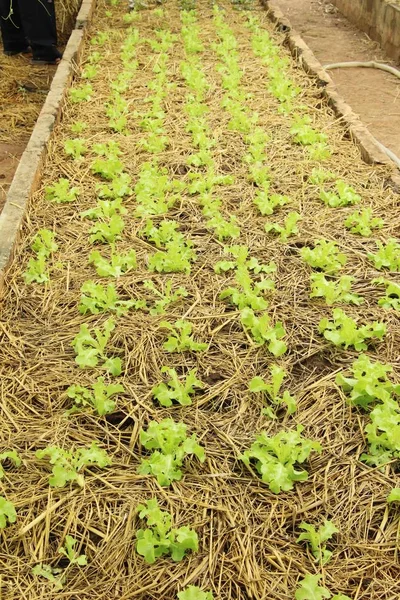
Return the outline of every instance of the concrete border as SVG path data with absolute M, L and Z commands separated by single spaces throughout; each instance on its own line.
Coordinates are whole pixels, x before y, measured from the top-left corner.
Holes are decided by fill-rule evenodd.
M 369 164 L 382 164 L 388 166 L 392 171 L 390 179 L 385 183 L 395 191 L 400 194 L 400 173 L 386 154 L 380 149 L 375 138 L 339 94 L 333 81 L 306 43 L 292 26 L 290 22 L 272 0 L 261 0 L 266 9 L 270 20 L 274 23 L 278 30 L 285 34 L 287 44 L 292 54 L 303 69 L 317 80 L 317 84 L 321 89 L 321 95 L 325 98 L 337 117 L 342 121 L 351 138 L 359 148 L 362 159 Z
M 53 131 L 54 126 L 60 117 L 67 90 L 72 79 L 75 68 L 83 48 L 87 28 L 90 22 L 97 0 L 83 0 L 76 22 L 75 28 L 72 32 L 64 52 L 63 58 L 56 71 L 50 89 L 33 130 L 30 139 L 22 156 L 7 195 L 5 204 L 0 216 L 0 295 L 3 289 L 5 271 L 13 257 L 15 247 L 23 222 L 28 201 L 38 187 L 47 150 L 47 146 Z

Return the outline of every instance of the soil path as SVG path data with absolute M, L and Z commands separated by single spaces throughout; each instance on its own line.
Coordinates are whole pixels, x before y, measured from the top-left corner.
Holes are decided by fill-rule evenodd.
M 290 20 L 294 28 L 298 31 L 322 64 L 346 61 L 365 61 L 376 60 L 393 64 L 375 42 L 371 41 L 367 35 L 356 28 L 331 4 L 325 0 L 275 0 L 275 2 Z M 400 80 L 389 74 L 373 69 L 336 69 L 330 72 L 339 92 L 377 139 L 400 157 Z

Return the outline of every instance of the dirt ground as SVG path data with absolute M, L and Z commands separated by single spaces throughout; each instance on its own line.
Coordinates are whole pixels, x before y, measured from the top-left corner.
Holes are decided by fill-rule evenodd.
M 323 65 L 336 62 L 355 61 L 382 61 L 393 65 L 376 42 L 372 41 L 365 33 L 361 32 L 354 26 L 331 4 L 325 0 L 274 0 L 274 4 L 278 6 L 290 20 L 293 26 L 301 35 Z M 333 69 L 330 72 L 339 92 L 376 138 L 398 156 L 400 156 L 400 79 L 375 69 Z

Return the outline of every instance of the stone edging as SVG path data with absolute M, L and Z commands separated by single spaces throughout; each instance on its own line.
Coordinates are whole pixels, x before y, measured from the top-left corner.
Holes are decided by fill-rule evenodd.
M 64 103 L 66 92 L 72 79 L 75 65 L 79 59 L 82 50 L 87 28 L 90 23 L 96 0 L 83 0 L 76 22 L 75 28 L 72 32 L 63 55 L 63 58 L 56 70 L 50 89 L 33 130 L 30 139 L 22 156 L 7 195 L 5 204 L 0 216 L 0 295 L 3 288 L 5 271 L 13 257 L 15 247 L 23 222 L 28 201 L 37 188 L 41 175 L 48 144 L 55 124 L 59 118 Z
M 384 164 L 391 168 L 392 173 L 389 184 L 395 191 L 400 193 L 400 174 L 386 154 L 380 149 L 371 133 L 349 106 L 338 93 L 334 82 L 322 66 L 306 43 L 295 30 L 279 8 L 270 0 L 261 0 L 270 19 L 282 33 L 286 34 L 286 42 L 292 54 L 307 73 L 315 77 L 323 95 L 334 112 L 341 120 L 359 149 L 363 160 L 370 164 Z

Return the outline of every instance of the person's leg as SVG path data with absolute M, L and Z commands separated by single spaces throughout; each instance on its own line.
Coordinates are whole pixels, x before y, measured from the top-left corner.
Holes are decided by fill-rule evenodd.
M 27 52 L 29 44 L 22 25 L 19 9 L 18 0 L 0 0 L 0 26 L 2 35 L 4 51 L 7 54 L 17 54 L 21 52 Z
M 19 4 L 21 19 L 25 33 L 30 41 L 33 54 L 33 60 L 51 62 L 59 59 L 61 55 L 56 46 L 57 42 L 57 36 L 54 0 L 18 0 Z

